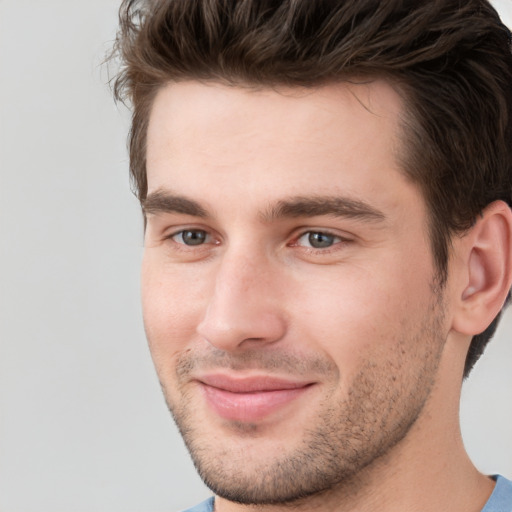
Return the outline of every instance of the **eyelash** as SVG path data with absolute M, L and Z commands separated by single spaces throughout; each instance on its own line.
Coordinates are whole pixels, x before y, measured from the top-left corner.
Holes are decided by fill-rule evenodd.
M 327 230 L 317 229 L 309 229 L 301 232 L 296 236 L 286 245 L 289 247 L 297 247 L 308 253 L 318 255 L 326 255 L 330 253 L 341 249 L 340 245 L 344 246 L 352 240 Z M 175 231 L 164 238 L 173 241 L 177 250 L 190 252 L 190 251 L 206 250 L 212 243 L 213 238 L 213 245 L 219 245 L 220 242 L 215 240 L 212 234 L 205 229 L 197 228 L 188 228 Z M 333 239 L 332 244 L 326 247 L 315 247 L 300 244 L 300 240 L 307 236 L 310 237 L 313 235 L 320 235 Z M 183 237 L 186 232 L 193 233 L 202 233 L 205 237 L 205 241 L 196 245 L 183 243 Z M 176 240 L 180 235 L 182 239 L 182 242 Z
M 200 229 L 184 229 L 170 235 L 168 238 L 173 239 L 181 235 L 182 239 L 185 233 L 193 233 L 197 234 L 200 233 L 204 234 L 205 238 L 205 240 L 209 238 L 211 238 L 211 236 L 206 230 Z M 178 244 L 183 245 L 192 246 L 199 245 L 203 245 L 203 243 L 197 244 L 186 244 L 183 242 L 177 242 Z
M 188 254 L 193 253 L 204 252 L 210 249 L 212 245 L 219 245 L 219 243 L 207 229 L 197 228 L 190 228 L 182 229 L 175 231 L 164 237 L 164 241 L 170 241 L 172 244 L 173 250 L 183 252 Z M 195 245 L 191 244 L 191 245 L 175 240 L 179 236 L 183 237 L 186 232 L 195 233 L 205 233 L 205 242 Z
M 295 247 L 301 247 L 308 250 L 323 253 L 327 253 L 337 249 L 338 245 L 350 240 L 326 230 L 308 230 L 301 233 L 290 246 Z M 311 238 L 316 235 L 327 238 L 332 239 L 330 245 L 323 247 L 315 247 L 310 244 L 312 244 Z M 301 245 L 300 242 L 303 238 L 308 237 L 308 242 L 310 245 Z

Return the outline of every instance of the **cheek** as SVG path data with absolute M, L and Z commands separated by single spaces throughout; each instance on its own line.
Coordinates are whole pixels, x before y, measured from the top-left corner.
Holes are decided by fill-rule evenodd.
M 432 300 L 430 272 L 408 272 L 406 263 L 390 265 L 383 262 L 371 270 L 368 266 L 363 269 L 349 268 L 339 269 L 335 272 L 314 276 L 306 282 L 297 283 L 293 293 L 297 324 L 295 327 L 300 336 L 306 336 L 333 359 L 340 368 L 342 376 L 350 379 L 357 370 L 362 361 L 372 359 L 372 354 L 382 354 L 382 350 L 393 353 L 397 345 L 417 331 L 419 325 L 423 324 L 430 308 Z
M 145 330 L 151 352 L 156 364 L 159 358 L 165 358 L 168 364 L 169 360 L 179 354 L 196 334 L 196 328 L 200 321 L 203 301 L 206 293 L 203 279 L 198 275 L 188 275 L 186 266 L 166 265 L 157 254 L 152 254 L 148 250 L 144 256 L 142 264 L 141 281 L 141 288 L 142 306 Z

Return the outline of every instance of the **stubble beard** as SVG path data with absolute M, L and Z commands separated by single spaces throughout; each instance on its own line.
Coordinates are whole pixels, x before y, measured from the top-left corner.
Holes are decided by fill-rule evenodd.
M 162 386 L 171 412 L 186 444 L 198 473 L 205 483 L 216 495 L 231 501 L 248 505 L 279 505 L 293 504 L 306 498 L 344 488 L 347 495 L 353 492 L 359 475 L 366 469 L 376 464 L 405 438 L 420 415 L 433 387 L 446 337 L 441 333 L 442 307 L 439 300 L 431 308 L 424 323 L 414 335 L 395 344 L 395 356 L 391 358 L 388 350 L 387 359 L 380 353 L 362 365 L 343 400 L 336 402 L 331 394 L 324 397 L 309 428 L 304 427 L 302 439 L 282 455 L 258 452 L 260 459 L 247 458 L 239 443 L 219 442 L 195 419 L 192 398 L 183 393 L 178 403 L 172 401 L 166 387 Z M 258 437 L 258 425 L 233 424 L 233 435 L 238 441 L 244 436 L 250 441 Z M 177 373 L 186 373 L 194 363 L 190 352 L 179 364 Z M 334 363 L 327 361 L 316 361 L 317 366 L 323 364 L 331 371 L 337 371 Z M 273 356 L 271 366 L 279 368 L 279 359 Z M 244 364 L 231 361 L 230 367 Z M 250 354 L 244 354 L 248 361 Z

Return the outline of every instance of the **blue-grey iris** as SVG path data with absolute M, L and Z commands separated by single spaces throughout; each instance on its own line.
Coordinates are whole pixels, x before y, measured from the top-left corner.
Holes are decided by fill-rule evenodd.
M 200 245 L 204 243 L 206 239 L 206 232 L 201 230 L 188 230 L 182 232 L 182 239 L 184 244 L 189 245 Z
M 308 237 L 308 241 L 312 247 L 317 248 L 326 248 L 332 246 L 334 242 L 334 236 L 326 233 L 318 232 L 311 232 Z

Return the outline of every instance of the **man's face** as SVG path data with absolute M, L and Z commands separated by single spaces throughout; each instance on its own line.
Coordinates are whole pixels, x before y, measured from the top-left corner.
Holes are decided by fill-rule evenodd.
M 425 419 L 424 408 L 429 398 L 448 330 L 443 319 L 428 237 L 425 204 L 418 189 L 403 176 L 398 165 L 400 99 L 390 86 L 380 81 L 365 85 L 331 85 L 316 89 L 256 90 L 190 82 L 170 85 L 159 92 L 152 111 L 148 135 L 148 175 L 147 226 L 142 277 L 144 319 L 151 352 L 168 403 L 202 477 L 219 496 L 244 503 L 279 503 L 320 492 L 348 480 L 378 461 Z

